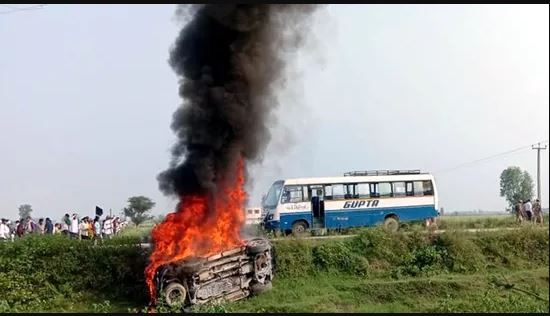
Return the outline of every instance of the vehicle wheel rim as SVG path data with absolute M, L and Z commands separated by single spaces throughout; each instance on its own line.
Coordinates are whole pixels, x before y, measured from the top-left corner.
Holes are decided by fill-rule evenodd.
M 260 254 L 256 256 L 255 261 L 255 275 L 259 282 L 263 283 L 268 274 L 271 269 L 270 258 L 265 254 Z
M 183 303 L 185 301 L 185 297 L 186 293 L 185 290 L 183 290 L 179 288 L 174 288 L 169 290 L 166 294 L 166 300 L 169 306 L 170 305 L 174 305 Z
M 181 291 L 177 290 L 174 290 L 169 293 L 169 297 L 171 301 L 176 301 L 180 299 L 182 295 Z

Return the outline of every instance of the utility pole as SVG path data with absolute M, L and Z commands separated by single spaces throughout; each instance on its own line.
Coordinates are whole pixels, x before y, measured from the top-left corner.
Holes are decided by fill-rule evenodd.
M 540 169 L 540 152 L 541 150 L 545 150 L 547 147 L 547 145 L 544 145 L 544 147 L 541 146 L 539 141 L 536 147 L 533 144 L 532 149 L 537 149 L 537 198 L 542 204 L 541 195 L 541 188 Z

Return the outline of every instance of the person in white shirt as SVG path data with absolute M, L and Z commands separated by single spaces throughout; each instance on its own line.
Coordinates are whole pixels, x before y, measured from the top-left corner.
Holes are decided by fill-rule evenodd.
M 19 220 L 18 222 L 17 220 L 15 224 L 8 220 L 7 225 L 10 231 L 10 235 L 12 243 L 15 240 L 16 232 L 17 225 L 19 224 Z
M 7 224 L 7 219 L 1 219 L 0 226 L 0 240 L 2 241 L 6 241 L 10 239 L 10 230 L 8 225 Z
M 61 232 L 65 235 L 69 235 L 69 226 L 64 222 L 62 223 L 61 224 Z
M 529 221 L 531 221 L 533 217 L 532 214 L 532 204 L 529 198 L 525 203 L 524 206 L 524 210 L 526 214 L 528 222 Z
M 76 213 L 73 213 L 72 218 L 71 216 L 71 221 L 69 229 L 70 234 L 72 238 L 78 238 L 79 236 L 79 221 L 78 217 Z
M 107 216 L 103 223 L 103 235 L 104 239 L 106 238 L 110 238 L 113 233 L 112 220 L 113 219 L 109 216 Z

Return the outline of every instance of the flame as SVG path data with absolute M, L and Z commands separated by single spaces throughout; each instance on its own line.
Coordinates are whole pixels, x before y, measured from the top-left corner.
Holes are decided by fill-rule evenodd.
M 243 208 L 246 195 L 244 188 L 244 163 L 241 158 L 237 163 L 237 176 L 233 179 L 223 179 L 218 184 L 219 190 L 214 198 L 209 198 L 205 195 L 193 195 L 182 197 L 177 211 L 166 216 L 165 220 L 153 229 L 152 236 L 154 243 L 154 250 L 150 257 L 150 262 L 144 271 L 152 305 L 156 303 L 156 286 L 154 280 L 155 273 L 160 266 L 190 257 L 206 257 L 232 248 L 243 244 L 240 234 L 240 230 L 245 219 Z

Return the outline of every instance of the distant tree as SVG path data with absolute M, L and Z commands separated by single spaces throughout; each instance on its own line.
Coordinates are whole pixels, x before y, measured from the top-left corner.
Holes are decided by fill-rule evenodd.
M 524 201 L 532 198 L 534 190 L 533 180 L 527 171 L 522 171 L 519 167 L 513 166 L 503 170 L 500 176 L 500 196 L 506 199 L 511 209 L 514 209 L 514 205 L 520 200 Z
M 144 196 L 136 196 L 128 198 L 128 206 L 123 209 L 125 216 L 129 217 L 132 222 L 137 226 L 147 220 L 153 217 L 147 214 L 152 208 L 156 204 L 152 200 Z
M 32 212 L 32 206 L 28 204 L 24 204 L 19 206 L 19 214 L 20 218 L 25 218 L 29 216 Z

